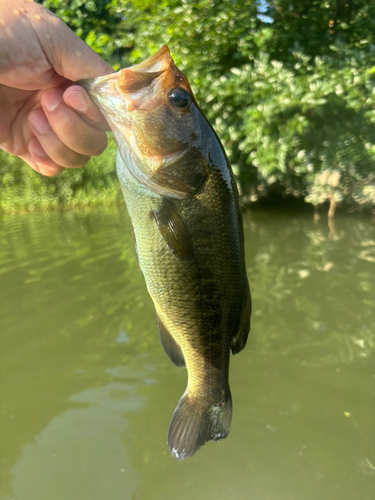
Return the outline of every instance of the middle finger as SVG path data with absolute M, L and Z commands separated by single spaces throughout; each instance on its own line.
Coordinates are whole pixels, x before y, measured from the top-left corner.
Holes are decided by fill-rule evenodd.
M 89 161 L 89 156 L 83 155 L 72 150 L 60 140 L 53 130 L 43 110 L 39 108 L 30 112 L 29 117 L 29 124 L 32 131 L 35 135 L 46 153 L 56 164 L 67 168 L 84 166 Z
M 63 97 L 63 92 L 59 89 L 49 89 L 43 93 L 41 101 L 46 116 L 52 128 L 61 141 L 68 147 L 79 154 L 91 156 L 97 156 L 104 150 L 107 144 L 106 133 L 94 126 L 88 123 L 75 111 L 64 102 Z

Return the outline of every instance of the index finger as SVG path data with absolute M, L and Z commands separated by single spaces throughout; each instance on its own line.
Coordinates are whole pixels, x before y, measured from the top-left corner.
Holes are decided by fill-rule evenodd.
M 85 122 L 92 126 L 101 130 L 110 130 L 107 122 L 99 109 L 93 102 L 84 88 L 78 85 L 73 85 L 64 90 L 63 98 L 66 104 L 80 115 Z

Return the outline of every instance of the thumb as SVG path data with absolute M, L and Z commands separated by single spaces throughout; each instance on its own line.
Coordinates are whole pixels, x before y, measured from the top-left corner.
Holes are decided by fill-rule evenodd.
M 113 69 L 93 50 L 83 41 L 62 21 L 49 11 L 42 7 L 43 12 L 40 12 L 43 22 L 43 36 L 39 36 L 39 42 L 50 64 L 55 72 L 67 79 L 75 82 L 82 79 L 93 78 L 107 74 L 112 73 Z

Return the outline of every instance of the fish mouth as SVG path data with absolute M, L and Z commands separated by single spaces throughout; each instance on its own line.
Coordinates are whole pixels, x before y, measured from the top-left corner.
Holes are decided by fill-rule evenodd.
M 183 86 L 191 92 L 190 86 L 186 78 L 175 65 L 168 48 L 165 44 L 153 55 L 139 64 L 123 69 L 116 73 L 109 74 L 90 80 L 86 80 L 79 82 L 102 112 L 114 135 L 121 156 L 129 171 L 135 179 L 142 184 L 157 189 L 161 189 L 152 179 L 161 167 L 170 165 L 185 153 L 186 148 L 159 149 L 154 145 L 148 143 L 147 138 L 138 144 L 137 133 L 137 119 L 140 113 L 146 113 L 165 104 L 165 91 L 176 86 Z M 180 192 L 175 195 L 180 197 Z
M 135 121 L 132 112 L 139 110 L 151 110 L 163 104 L 162 92 L 160 91 L 164 86 L 171 68 L 176 68 L 167 46 L 164 45 L 153 55 L 139 64 L 123 69 L 118 72 L 98 77 L 92 80 L 85 80 L 77 82 L 87 91 L 94 102 L 101 110 L 112 131 L 118 137 L 120 133 L 128 146 L 134 149 L 135 145 L 134 136 L 132 129 Z
M 127 128 L 131 125 L 132 119 L 128 114 L 128 110 L 123 98 L 118 89 L 119 72 L 117 72 L 90 80 L 83 80 L 78 83 L 86 90 L 93 101 L 98 107 L 99 107 L 113 132 L 113 125 L 117 126 L 121 125 Z
M 119 75 L 123 75 L 122 79 L 124 83 L 123 91 L 127 92 L 131 90 L 127 88 L 126 79 L 130 82 L 134 82 L 134 77 L 131 73 L 138 73 L 145 76 L 143 83 L 147 85 L 147 74 L 150 75 L 149 83 L 154 78 L 159 76 L 168 69 L 171 63 L 174 64 L 167 45 L 163 45 L 157 52 L 144 61 L 128 68 L 123 69 L 116 73 L 113 73 L 101 76 L 91 80 L 82 80 L 78 83 L 87 90 L 90 94 L 99 92 L 109 88 L 115 82 L 119 79 Z M 138 81 L 142 82 L 141 79 Z
M 120 124 L 126 124 L 126 129 L 133 120 L 131 114 L 135 110 L 149 111 L 163 104 L 163 93 L 166 89 L 179 86 L 186 88 L 192 96 L 192 92 L 190 86 L 186 78 L 175 65 L 168 48 L 165 44 L 153 55 L 139 64 L 123 69 L 118 72 L 99 77 L 93 80 L 86 80 L 79 82 L 87 91 L 93 100 L 100 108 L 110 125 L 115 124 L 117 128 L 122 128 Z
M 121 118 L 131 122 L 131 117 L 127 116 L 133 111 L 140 108 L 147 100 L 151 100 L 154 107 L 161 102 L 155 98 L 156 90 L 162 83 L 160 77 L 174 65 L 173 61 L 168 48 L 165 44 L 155 54 L 139 64 L 120 70 L 119 72 L 106 75 L 90 80 L 82 80 L 79 83 L 89 94 L 105 115 L 106 113 L 110 119 L 115 117 L 115 115 L 121 114 Z

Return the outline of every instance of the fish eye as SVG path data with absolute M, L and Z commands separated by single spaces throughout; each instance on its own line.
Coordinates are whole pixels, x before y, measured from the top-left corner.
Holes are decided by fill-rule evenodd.
M 191 102 L 191 98 L 189 92 L 186 90 L 182 88 L 175 88 L 170 91 L 169 95 L 169 99 L 171 103 L 174 107 L 183 108 L 187 107 Z

